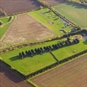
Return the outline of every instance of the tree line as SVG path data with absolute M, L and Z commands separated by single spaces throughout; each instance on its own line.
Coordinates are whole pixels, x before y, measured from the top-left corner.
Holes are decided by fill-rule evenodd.
M 46 46 L 38 48 L 33 49 L 20 52 L 18 56 L 21 58 L 30 57 L 32 57 L 36 55 L 42 55 L 43 53 L 50 52 L 56 50 L 57 50 L 63 47 L 72 45 L 80 43 L 78 42 L 80 41 L 76 38 L 75 40 L 74 38 L 72 42 L 68 37 L 67 40 L 56 44 L 54 44 L 50 46 Z

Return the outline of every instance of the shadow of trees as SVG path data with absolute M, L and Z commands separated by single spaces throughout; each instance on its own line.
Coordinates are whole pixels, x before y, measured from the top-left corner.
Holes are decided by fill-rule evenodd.
M 86 39 L 83 43 L 86 45 L 87 45 L 87 41 Z
M 65 4 L 70 5 L 73 7 L 81 9 L 82 8 L 87 9 L 87 6 L 86 5 L 73 2 L 68 2 Z
M 12 61 L 19 60 L 20 59 L 19 56 L 14 56 L 9 59 Z
M 67 1 L 68 0 L 55 0 L 56 2 L 63 3 Z

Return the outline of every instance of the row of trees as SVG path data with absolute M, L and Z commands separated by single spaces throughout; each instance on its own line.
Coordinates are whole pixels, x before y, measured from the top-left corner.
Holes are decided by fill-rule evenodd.
M 83 3 L 83 4 L 87 3 L 87 0 L 68 0 L 66 1 L 72 2 Z
M 24 52 L 22 51 L 23 52 L 19 53 L 19 57 L 22 58 L 27 57 L 27 56 L 31 57 L 35 55 L 39 55 L 40 53 L 40 55 L 44 53 L 53 51 L 63 47 L 68 46 L 79 43 L 79 40 L 78 39 L 74 39 L 72 42 L 68 37 L 67 40 L 56 44 L 54 44 L 51 46 L 47 46 L 39 48 L 32 49 Z

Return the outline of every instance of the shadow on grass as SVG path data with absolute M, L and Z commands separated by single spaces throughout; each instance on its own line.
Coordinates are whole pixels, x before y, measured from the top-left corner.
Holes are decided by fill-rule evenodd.
M 86 39 L 83 43 L 86 45 L 87 45 L 87 41 Z
M 15 57 L 11 57 L 10 60 L 13 61 L 21 59 L 21 58 L 18 57 L 20 56 L 13 56 Z
M 81 9 L 82 8 L 87 9 L 87 6 L 83 4 L 76 3 L 72 2 L 68 2 L 65 4 L 70 5 L 73 7 Z

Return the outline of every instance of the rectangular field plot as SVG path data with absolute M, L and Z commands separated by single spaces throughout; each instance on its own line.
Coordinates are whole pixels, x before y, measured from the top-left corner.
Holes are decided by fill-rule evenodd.
M 37 85 L 37 87 L 87 87 L 87 55 L 84 56 L 77 59 L 62 66 L 60 66 L 50 71 L 36 77 L 30 80 L 33 82 L 33 83 Z
M 82 41 L 78 44 L 69 46 L 62 48 L 59 49 L 52 52 L 58 60 L 61 60 L 68 57 L 78 53 L 87 49 L 87 44 L 85 44 L 84 41 Z M 87 43 L 87 41 L 85 42 Z
M 82 28 L 87 28 L 87 7 L 79 5 L 80 4 L 65 3 L 67 4 L 63 4 L 55 6 L 54 7 L 56 11 L 57 11 L 62 15 L 74 23 Z
M 21 51 L 26 52 L 24 51 L 29 50 L 42 47 L 47 46 L 51 46 L 53 44 L 59 42 L 57 40 L 55 41 L 53 41 L 42 44 L 41 45 L 29 46 L 19 49 L 17 49 L 13 51 L 8 52 L 4 54 L 0 55 L 3 60 L 4 61 L 15 69 L 24 74 L 25 75 L 29 74 L 38 70 L 47 66 L 56 62 L 55 60 L 50 53 L 45 53 L 41 55 L 36 55 L 32 57 L 27 57 L 23 59 L 22 59 L 16 56 L 20 53 L 18 52 L 23 52 Z
M 61 32 L 61 30 L 65 30 L 63 31 L 68 32 L 70 31 L 72 27 L 71 26 L 67 26 L 64 22 L 64 21 L 61 20 L 58 16 L 48 9 L 42 9 L 40 10 L 33 11 L 28 13 L 40 22 L 51 30 L 54 31 L 57 36 L 60 36 L 64 34 L 65 33 Z
M 18 71 L 25 75 L 27 75 L 41 69 L 47 66 L 56 62 L 52 56 L 48 53 L 42 54 L 43 55 L 38 55 L 31 57 L 27 57 L 23 59 L 19 58 L 20 57 L 10 55 L 7 53 L 1 56 L 3 58 L 3 62 L 4 61 Z M 13 54 L 11 51 L 10 54 Z

